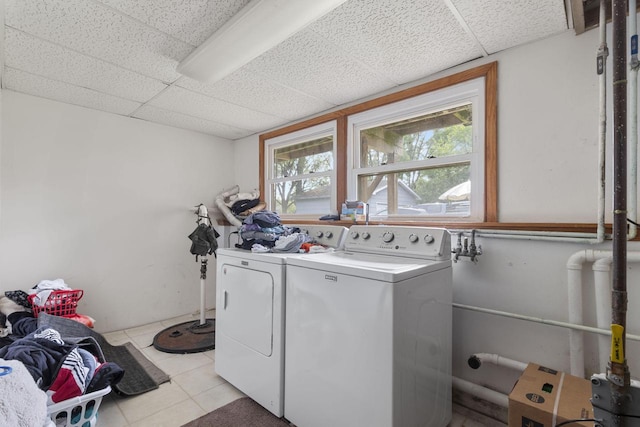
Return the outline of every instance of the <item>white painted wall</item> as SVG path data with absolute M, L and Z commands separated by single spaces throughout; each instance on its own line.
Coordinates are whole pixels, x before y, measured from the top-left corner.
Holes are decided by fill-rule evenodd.
M 569 31 L 564 34 L 501 53 L 495 57 L 499 62 L 498 160 L 498 185 L 499 217 L 502 222 L 595 222 L 597 217 L 598 149 L 597 145 L 598 115 L 598 82 L 595 70 L 595 56 L 599 43 L 597 30 L 578 36 Z M 566 261 L 572 253 L 585 249 L 611 249 L 611 241 L 599 245 L 489 239 L 479 239 L 485 251 L 478 266 L 460 262 L 454 266 L 454 300 L 461 303 L 561 321 L 568 321 L 568 309 Z M 508 393 L 517 375 L 495 376 L 499 368 L 488 367 L 474 372 L 466 366 L 466 358 L 474 352 L 496 353 L 525 362 L 532 361 L 569 372 L 568 330 L 454 309 L 454 373 L 461 377 L 490 385 Z M 632 334 L 640 334 L 639 274 L 637 265 L 630 264 L 628 268 L 629 312 L 627 318 L 627 331 Z M 591 326 L 596 326 L 591 265 L 586 263 L 583 273 L 585 322 Z M 606 369 L 598 362 L 597 337 L 587 333 L 585 344 L 585 375 Z M 608 223 L 612 220 L 612 121 L 608 124 L 607 191 L 606 210 Z M 633 378 L 640 378 L 640 344 L 629 340 L 627 353 Z M 640 250 L 640 244 L 631 243 L 628 250 Z M 607 66 L 611 70 L 611 57 Z
M 561 35 L 500 53 L 422 80 L 416 84 L 492 61 L 498 60 L 498 185 L 499 217 L 502 222 L 538 222 L 595 223 L 597 215 L 598 151 L 598 93 L 595 54 L 599 43 L 597 30 L 578 36 L 571 30 Z M 485 252 L 476 266 L 467 261 L 454 264 L 454 302 L 553 320 L 568 321 L 568 306 L 566 261 L 572 253 L 585 249 L 610 249 L 611 241 L 598 245 L 489 238 L 478 238 Z M 473 312 L 454 308 L 454 375 L 508 393 L 519 375 L 490 365 L 475 371 L 468 367 L 467 358 L 475 352 L 495 353 L 524 362 L 534 362 L 569 372 L 568 330 L 560 328 Z M 640 265 L 628 265 L 629 310 L 627 325 L 630 334 L 640 334 Z M 591 265 L 587 264 L 583 272 L 585 322 L 592 327 L 596 324 Z M 587 333 L 585 344 L 586 374 L 603 371 L 605 367 L 598 364 L 597 337 Z M 632 377 L 640 378 L 640 344 L 629 341 L 627 351 Z M 235 144 L 236 159 L 257 149 L 258 139 L 254 135 Z M 248 187 L 258 184 L 257 168 L 251 178 L 244 172 L 242 178 Z M 608 182 L 607 211 L 611 211 L 611 193 L 614 184 Z M 640 250 L 640 244 L 629 244 L 629 250 Z M 611 178 L 611 157 L 609 153 L 607 169 Z
M 258 135 L 254 135 L 234 141 L 234 151 L 236 162 L 236 182 L 240 187 L 241 191 L 249 191 L 253 189 L 258 188 L 259 184 L 258 174 L 259 160 L 259 146 Z
M 5 90 L 2 94 L 2 138 L 0 167 L 2 215 L 0 219 L 0 290 L 28 289 L 42 279 L 62 278 L 71 286 L 86 290 L 78 310 L 95 318 L 97 331 L 111 331 L 199 311 L 200 265 L 189 252 L 191 242 L 187 237 L 196 227 L 195 205 L 201 202 L 210 205 L 218 191 L 233 184 L 233 142 L 210 136 L 29 96 Z M 215 263 L 212 259 L 209 266 L 207 306 L 214 307 Z

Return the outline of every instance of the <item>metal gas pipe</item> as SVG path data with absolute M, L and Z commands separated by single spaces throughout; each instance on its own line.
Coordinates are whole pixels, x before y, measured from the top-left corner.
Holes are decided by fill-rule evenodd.
M 624 414 L 628 412 L 630 393 L 630 374 L 624 352 L 626 345 L 625 335 L 627 304 L 626 275 L 627 253 L 627 143 L 627 66 L 626 37 L 627 0 L 612 0 L 613 42 L 613 98 L 614 172 L 613 253 L 612 327 L 612 343 L 610 360 L 606 370 L 611 392 L 611 407 L 614 425 L 623 426 L 625 422 Z

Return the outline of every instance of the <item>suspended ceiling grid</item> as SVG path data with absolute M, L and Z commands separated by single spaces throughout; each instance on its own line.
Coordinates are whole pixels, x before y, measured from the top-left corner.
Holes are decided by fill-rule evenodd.
M 250 0 L 5 0 L 4 59 L 1 88 L 67 103 L 208 134 L 233 140 L 280 126 L 424 77 L 470 60 L 566 31 L 568 27 L 564 0 L 349 0 L 335 10 L 225 78 L 212 84 L 203 84 L 176 73 L 177 64 L 243 7 Z

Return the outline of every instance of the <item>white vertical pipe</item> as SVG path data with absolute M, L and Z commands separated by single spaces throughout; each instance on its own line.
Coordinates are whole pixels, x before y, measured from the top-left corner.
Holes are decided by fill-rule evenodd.
M 610 273 L 612 260 L 612 253 L 610 256 L 596 260 L 593 265 L 595 293 L 596 317 L 597 327 L 601 329 L 609 329 L 611 321 L 611 275 Z M 600 336 L 598 345 L 599 353 L 600 368 L 604 372 L 608 362 L 611 342 L 609 338 L 605 336 Z M 640 263 L 640 252 L 627 252 L 627 263 Z
M 577 252 L 570 256 L 567 262 L 568 309 L 569 323 L 583 325 L 582 267 L 585 262 L 594 262 L 599 259 L 611 257 L 613 253 L 609 250 L 584 250 Z M 573 329 L 569 331 L 569 340 L 570 374 L 583 378 L 585 374 L 584 363 L 584 332 Z
M 568 309 L 568 313 L 569 323 L 583 325 L 583 313 L 582 309 L 583 305 L 582 294 L 582 267 L 587 258 L 587 250 L 576 253 L 570 257 L 567 263 Z M 583 332 L 571 329 L 569 333 L 570 373 L 575 376 L 584 377 L 584 359 L 583 355 L 584 347 L 584 336 Z
M 611 278 L 610 271 L 613 258 L 610 256 L 595 261 L 592 267 L 594 278 L 596 314 L 596 323 L 598 328 L 603 329 L 609 329 L 611 321 Z M 611 343 L 611 339 L 606 336 L 598 336 L 599 367 L 602 373 L 605 371 L 609 360 L 609 352 Z
M 637 53 L 632 53 L 629 63 L 628 92 L 628 119 L 627 117 L 628 132 L 627 139 L 629 147 L 629 159 L 628 200 L 628 217 L 637 223 L 637 171 L 638 149 L 638 121 L 637 117 L 638 97 L 638 69 L 640 64 Z M 637 7 L 636 0 L 629 0 L 629 23 L 630 47 L 634 44 L 637 52 Z M 636 237 L 637 233 L 637 228 L 635 224 L 630 224 L 629 229 L 628 239 L 632 239 Z
M 605 238 L 605 198 L 606 176 L 606 125 L 607 121 L 606 102 L 606 66 L 608 51 L 606 40 L 606 4 L 605 0 L 601 0 L 600 5 L 599 26 L 600 44 L 597 55 L 602 68 L 599 77 L 599 174 L 598 203 L 597 242 L 603 242 Z

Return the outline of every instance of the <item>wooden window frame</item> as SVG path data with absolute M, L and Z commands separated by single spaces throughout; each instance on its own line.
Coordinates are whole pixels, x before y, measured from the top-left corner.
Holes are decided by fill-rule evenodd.
M 434 91 L 478 78 L 485 78 L 485 128 L 484 217 L 482 222 L 478 223 L 463 222 L 429 221 L 419 218 L 397 222 L 391 221 L 383 221 L 379 223 L 390 224 L 396 223 L 418 225 L 450 226 L 456 228 L 477 228 L 488 223 L 496 224 L 498 220 L 497 179 L 497 61 L 467 70 L 386 95 L 355 105 L 340 109 L 260 135 L 259 140 L 259 191 L 265 195 L 265 141 L 273 138 L 332 120 L 337 120 L 337 138 L 336 142 L 337 156 L 335 164 L 336 169 L 337 201 L 336 211 L 339 211 L 339 204 L 347 198 L 347 119 L 351 115 Z
M 334 119 L 317 125 L 307 127 L 295 132 L 291 132 L 274 138 L 270 138 L 264 142 L 265 152 L 265 160 L 262 162 L 265 167 L 265 173 L 262 177 L 262 181 L 265 182 L 265 188 L 272 185 L 279 180 L 279 177 L 271 176 L 275 171 L 267 169 L 267 165 L 270 167 L 275 166 L 270 163 L 274 161 L 274 149 L 293 146 L 315 139 L 322 135 L 322 137 L 331 136 L 331 153 L 333 164 L 332 170 L 318 174 L 308 175 L 302 179 L 299 175 L 288 177 L 293 181 L 298 181 L 304 179 L 309 179 L 320 176 L 328 178 L 331 183 L 330 200 L 333 205 L 338 202 L 335 194 L 336 184 L 336 155 L 337 137 L 336 135 L 337 123 Z M 280 213 L 281 219 L 286 220 L 287 218 L 304 219 L 314 219 L 326 214 L 326 211 L 312 214 L 290 214 Z M 267 190 L 260 193 L 264 202 L 277 204 Z

